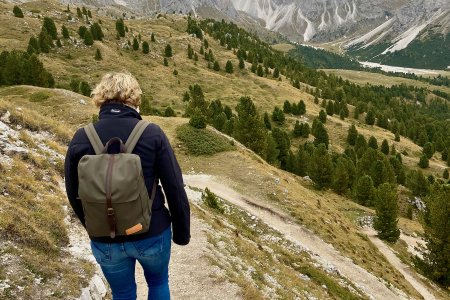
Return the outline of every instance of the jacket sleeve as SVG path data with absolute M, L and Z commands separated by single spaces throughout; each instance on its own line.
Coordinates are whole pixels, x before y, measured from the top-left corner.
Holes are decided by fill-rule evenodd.
M 78 199 L 78 173 L 77 166 L 78 168 L 78 163 L 75 159 L 72 154 L 72 142 L 68 149 L 65 160 L 65 181 L 66 191 L 69 202 L 75 213 L 84 227 L 85 227 L 85 221 L 83 209 L 81 201 Z
M 187 196 L 185 190 L 181 170 L 166 135 L 159 129 L 161 138 L 157 158 L 157 173 L 159 177 L 167 199 L 173 228 L 173 242 L 179 245 L 187 245 L 190 240 L 190 208 Z

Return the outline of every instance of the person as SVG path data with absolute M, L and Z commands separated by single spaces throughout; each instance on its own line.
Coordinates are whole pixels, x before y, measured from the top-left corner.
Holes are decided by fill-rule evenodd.
M 167 138 L 162 129 L 154 123 L 147 126 L 132 152 L 140 156 L 145 183 L 149 196 L 155 180 L 159 180 L 165 194 L 158 183 L 152 209 L 150 225 L 148 232 L 126 236 L 106 237 L 91 237 L 91 247 L 93 254 L 110 286 L 114 300 L 125 299 L 136 299 L 135 265 L 137 260 L 142 266 L 149 289 L 148 299 L 170 299 L 168 280 L 168 266 L 170 258 L 171 240 L 178 245 L 187 245 L 190 240 L 190 209 L 183 182 L 181 170 Z M 136 124 L 142 119 L 139 113 L 142 92 L 137 81 L 131 74 L 121 73 L 107 73 L 92 92 L 93 102 L 100 108 L 99 119 L 94 126 L 103 144 L 113 137 L 118 137 L 125 142 Z M 95 154 L 84 129 L 80 128 L 75 134 L 68 147 L 65 162 L 65 180 L 68 199 L 75 213 L 85 227 L 83 208 L 78 195 L 78 164 L 83 156 Z M 112 144 L 108 153 L 117 153 L 119 149 Z M 168 208 L 164 206 L 166 195 Z

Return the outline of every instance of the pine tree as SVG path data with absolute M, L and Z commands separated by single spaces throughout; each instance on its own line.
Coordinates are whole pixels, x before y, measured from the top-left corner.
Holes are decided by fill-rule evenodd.
M 172 57 L 173 55 L 172 48 L 170 44 L 168 44 L 165 46 L 165 50 L 164 53 L 165 57 Z
M 140 110 L 140 114 L 143 115 L 150 115 L 152 110 L 150 104 L 150 99 L 148 97 L 144 96 L 143 96 L 141 100 Z
M 375 192 L 374 187 L 372 179 L 369 175 L 364 175 L 360 177 L 359 177 L 353 189 L 353 196 L 357 203 L 358 203 L 365 206 L 370 206 L 373 204 L 374 190 Z
M 241 70 L 245 68 L 245 63 L 243 58 L 241 58 L 243 57 L 239 58 L 239 69 L 241 69 Z
M 46 30 L 45 29 L 41 31 L 38 38 L 40 52 L 45 53 L 49 53 L 50 49 L 53 45 L 52 42 L 52 38 L 48 35 Z
M 96 50 L 95 57 L 94 56 L 95 60 L 99 61 L 102 60 L 102 56 L 100 51 L 101 50 L 97 48 Z
M 332 100 L 328 101 L 328 102 L 326 106 L 326 111 L 329 116 L 333 116 L 334 112 L 334 105 Z
M 90 27 L 90 31 L 92 35 L 94 40 L 102 41 L 104 37 L 104 35 L 100 25 L 98 25 L 100 24 L 96 22 Z
M 253 102 L 249 97 L 240 97 L 239 104 L 235 107 L 238 114 L 238 118 L 235 130 L 235 135 L 238 140 L 256 153 L 260 155 L 265 156 L 266 145 L 267 141 L 267 132 L 264 125 L 257 112 L 256 107 Z
M 292 112 L 292 108 L 291 103 L 287 100 L 286 99 L 283 105 L 283 112 L 288 114 Z
M 90 31 L 86 31 L 86 33 L 84 35 L 84 41 L 85 45 L 89 46 L 93 45 L 94 41 L 92 35 Z
M 374 229 L 377 230 L 379 238 L 387 241 L 393 243 L 397 241 L 400 235 L 400 231 L 397 227 L 398 219 L 398 209 L 396 189 L 389 184 L 385 183 L 379 186 L 375 194 L 375 205 L 377 217 L 374 221 Z
M 163 64 L 165 66 L 169 66 L 169 65 L 168 61 L 166 57 L 164 57 Z
M 62 47 L 62 43 L 61 43 L 60 39 L 57 39 L 56 43 L 57 47 L 61 48 Z
M 52 19 L 48 17 L 44 17 L 44 22 L 42 28 L 45 28 L 47 32 L 53 40 L 56 40 L 58 38 L 57 35 L 57 31 L 56 26 L 53 20 L 54 19 Z
M 80 85 L 80 81 L 74 78 L 72 78 L 69 84 L 72 91 L 78 93 L 79 91 Z
M 220 71 L 220 66 L 218 61 L 216 61 L 218 60 L 214 61 L 213 68 L 213 70 L 218 71 Z
M 272 135 L 273 134 L 268 134 L 267 139 L 267 140 L 266 161 L 271 164 L 273 165 L 277 165 L 279 163 L 277 159 L 279 155 L 279 150 L 277 149 L 277 145 Z
M 371 136 L 368 141 L 368 146 L 371 148 L 376 149 L 374 150 L 378 149 L 378 144 L 377 139 L 373 136 Z
M 149 47 L 149 43 L 146 41 L 144 41 L 142 45 L 142 51 L 144 54 L 148 54 L 150 51 Z
M 270 120 L 269 114 L 266 112 L 265 111 L 263 119 L 264 121 L 265 126 L 267 130 L 271 130 L 272 128 L 272 126 Z
M 186 110 L 186 115 L 191 115 L 194 110 L 198 109 L 202 115 L 207 116 L 208 114 L 208 103 L 205 99 L 201 86 L 197 84 L 193 84 L 195 85 L 189 87 L 190 99 L 191 99 L 188 106 Z
M 87 10 L 83 5 L 82 9 L 82 13 L 83 15 L 87 15 Z
M 449 171 L 450 170 L 446 169 L 443 171 L 443 175 L 442 175 L 444 179 L 449 179 Z
M 66 39 L 70 38 L 69 32 L 67 28 L 66 28 L 64 24 L 61 29 L 61 32 L 64 39 Z
M 300 123 L 297 119 L 296 122 L 294 126 L 293 132 L 292 133 L 294 137 L 301 137 L 303 132 L 303 124 L 300 124 Z
M 419 167 L 424 169 L 429 167 L 429 160 L 426 154 L 422 154 L 421 158 L 420 156 L 419 164 L 418 162 Z
M 314 148 L 312 156 L 308 164 L 308 173 L 315 185 L 318 189 L 322 189 L 329 186 L 331 181 L 332 171 L 332 164 L 331 159 L 327 151 L 325 144 L 320 144 L 315 148 Z
M 77 7 L 77 14 L 78 18 L 81 18 L 82 17 L 82 13 L 79 7 Z
M 116 24 L 116 30 L 120 38 L 121 37 L 125 37 L 125 26 L 124 22 L 122 18 L 121 18 L 117 20 L 116 21 L 115 26 Z
M 348 131 L 347 139 L 347 143 L 352 146 L 354 146 L 355 145 L 358 134 L 358 132 L 355 126 L 355 125 L 352 124 L 349 128 Z
M 279 78 L 280 75 L 279 70 L 278 68 L 275 68 L 273 72 L 273 77 L 275 78 Z
M 272 114 L 272 120 L 278 124 L 279 125 L 280 125 L 284 124 L 285 120 L 285 116 L 283 112 L 280 108 L 276 106 L 273 111 Z
M 175 117 L 176 115 L 175 111 L 173 110 L 171 106 L 169 106 L 165 109 L 164 113 L 164 117 Z
M 198 55 L 197 53 L 194 53 L 194 61 L 197 62 L 199 60 Z
M 31 36 L 29 40 L 27 51 L 30 55 L 34 53 L 38 54 L 40 51 L 38 39 L 35 38 L 37 37 Z
M 323 110 L 322 109 L 319 113 L 319 120 L 323 123 L 325 124 L 326 123 L 327 115 L 325 111 Z
M 427 207 L 424 218 L 425 239 L 428 251 L 425 252 L 423 261 L 417 265 L 424 271 L 425 275 L 443 286 L 450 287 L 450 275 L 449 271 L 450 261 L 450 203 L 447 196 L 450 195 L 450 185 L 446 184 L 441 184 L 435 183 L 432 187 L 430 194 L 425 200 Z
M 304 138 L 308 138 L 310 133 L 310 128 L 308 123 L 304 123 L 302 129 L 302 137 Z
M 151 38 L 151 42 L 156 42 L 155 36 L 153 32 L 152 31 Z
M 225 113 L 224 112 L 220 112 L 222 113 L 216 115 L 213 119 L 213 124 L 214 128 L 215 128 L 220 131 L 223 131 L 223 129 L 227 121 L 227 117 Z
M 424 144 L 422 151 L 425 156 L 429 159 L 432 157 L 435 151 L 434 146 L 432 143 L 428 142 Z
M 88 30 L 85 26 L 80 26 L 78 30 L 78 35 L 79 33 L 80 38 L 83 38 L 84 40 L 84 36 Z
M 395 136 L 394 140 L 397 142 L 401 141 L 400 140 L 400 135 L 397 131 L 395 134 Z
M 334 191 L 338 194 L 343 194 L 347 191 L 349 184 L 349 175 L 347 169 L 347 164 L 344 158 L 340 157 L 342 158 L 339 158 L 333 172 L 331 186 Z
M 87 11 L 87 16 L 92 19 L 92 15 L 90 10 Z
M 384 139 L 381 145 L 380 151 L 386 155 L 390 154 L 389 153 L 389 145 L 387 140 L 385 139 Z
M 429 183 L 423 174 L 421 170 L 413 170 L 411 171 L 410 171 L 406 181 L 406 185 L 411 191 L 415 196 L 420 196 L 422 197 L 426 195 L 429 191 Z
M 15 17 L 22 18 L 24 17 L 22 10 L 17 6 L 14 6 L 13 9 L 13 13 Z
M 133 46 L 132 46 L 134 51 L 137 51 L 139 48 L 139 43 L 136 37 L 134 37 L 133 40 Z
M 300 100 L 297 106 L 297 111 L 299 115 L 304 115 L 306 112 L 306 105 L 304 101 L 302 100 Z
M 233 72 L 233 65 L 231 61 L 229 59 L 226 63 L 225 70 L 227 73 L 232 74 Z
M 326 148 L 327 149 L 328 149 L 329 141 L 329 137 L 326 129 L 322 122 L 318 122 L 318 125 L 314 134 L 315 138 L 314 143 L 315 145 L 324 144 Z
M 193 59 L 194 51 L 192 48 L 193 47 L 189 44 L 188 43 L 187 54 L 187 55 L 189 59 Z
M 258 74 L 256 75 L 260 77 L 264 76 L 264 72 L 262 66 L 258 64 L 256 74 Z
M 375 123 L 375 114 L 373 110 L 371 109 L 367 112 L 365 120 L 366 124 L 370 125 L 374 125 Z
M 357 139 L 356 137 L 355 147 L 355 151 L 358 155 L 358 152 L 360 152 L 360 150 L 365 151 L 367 147 L 367 143 L 365 138 L 362 134 L 358 134 Z

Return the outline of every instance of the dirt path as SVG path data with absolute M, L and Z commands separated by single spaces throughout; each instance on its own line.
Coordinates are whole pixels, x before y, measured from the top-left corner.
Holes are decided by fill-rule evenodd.
M 378 238 L 375 230 L 371 228 L 366 228 L 363 232 L 367 234 L 367 235 L 371 241 L 387 259 L 405 278 L 422 296 L 425 300 L 432 300 L 436 299 L 434 295 L 418 280 L 415 277 L 412 273 L 409 267 L 400 261 L 400 260 L 390 248 Z
M 227 281 L 219 280 L 214 277 L 222 277 L 222 270 L 210 264 L 205 254 L 208 250 L 207 248 L 208 244 L 206 234 L 211 229 L 194 216 L 191 216 L 191 240 L 188 246 L 179 246 L 173 243 L 169 271 L 169 280 L 172 299 L 193 299 L 197 300 L 216 299 L 228 299 L 233 300 L 242 299 L 240 289 L 238 286 Z M 142 269 L 138 263 L 137 272 L 138 300 L 147 300 L 147 288 Z M 187 192 L 191 202 L 200 199 L 191 199 L 197 195 Z
M 374 299 L 407 299 L 408 297 L 401 291 L 394 291 L 389 288 L 375 276 L 359 266 L 355 264 L 349 259 L 343 256 L 331 245 L 326 243 L 305 228 L 292 222 L 290 216 L 272 207 L 264 206 L 255 201 L 246 197 L 223 184 L 218 178 L 207 175 L 184 175 L 186 185 L 203 189 L 207 187 L 220 197 L 230 202 L 251 213 L 262 220 L 268 225 L 284 234 L 286 238 L 315 254 L 314 258 L 327 267 L 333 266 L 338 272 L 356 285 L 361 290 Z

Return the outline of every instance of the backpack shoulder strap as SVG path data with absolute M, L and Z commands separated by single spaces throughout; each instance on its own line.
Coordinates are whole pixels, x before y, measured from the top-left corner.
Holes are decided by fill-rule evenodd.
M 132 153 L 136 145 L 142 134 L 146 128 L 149 124 L 150 123 L 144 120 L 140 120 L 135 126 L 133 130 L 125 143 L 126 153 Z
M 101 141 L 92 123 L 91 123 L 83 127 L 89 140 L 91 144 L 94 149 L 95 153 L 98 155 L 102 153 L 104 146 Z

